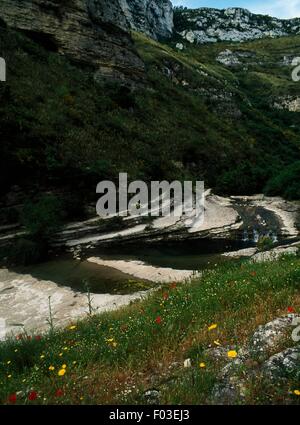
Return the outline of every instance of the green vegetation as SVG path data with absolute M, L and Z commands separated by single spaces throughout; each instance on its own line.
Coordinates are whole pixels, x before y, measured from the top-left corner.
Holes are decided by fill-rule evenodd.
M 271 106 L 280 95 L 300 93 L 299 86 L 291 81 L 290 68 L 279 64 L 284 54 L 300 55 L 299 37 L 258 41 L 241 45 L 221 43 L 208 46 L 188 46 L 182 53 L 173 48 L 175 43 L 161 44 L 139 34 L 133 34 L 135 46 L 146 65 L 147 82 L 133 90 L 117 83 L 96 84 L 91 70 L 73 65 L 64 57 L 49 51 L 20 33 L 0 27 L 1 54 L 7 58 L 8 70 L 8 82 L 0 86 L 0 164 L 1 192 L 3 196 L 16 184 L 26 193 L 42 192 L 55 189 L 59 197 L 69 192 L 68 199 L 80 199 L 81 205 L 63 202 L 66 219 L 84 215 L 82 205 L 95 199 L 95 185 L 102 179 L 116 180 L 119 171 L 127 171 L 131 179 L 204 179 L 207 187 L 211 187 L 223 194 L 258 193 L 281 171 L 299 159 L 299 114 L 276 110 Z M 217 53 L 227 48 L 255 54 L 247 70 L 227 68 L 216 62 Z M 300 197 L 297 188 L 287 195 L 291 198 Z M 278 187 L 279 194 L 284 195 L 286 190 Z
M 298 161 L 285 168 L 277 175 L 269 181 L 266 187 L 266 193 L 273 196 L 283 194 L 286 199 L 300 199 L 300 161 Z
M 224 362 L 209 356 L 206 350 L 216 342 L 223 347 L 228 347 L 239 355 L 241 348 L 257 327 L 291 310 L 299 311 L 300 259 L 295 257 L 286 257 L 269 263 L 255 264 L 250 262 L 230 263 L 205 273 L 203 277 L 190 283 L 166 285 L 152 294 L 146 299 L 114 312 L 92 316 L 77 323 L 72 323 L 64 330 L 54 330 L 43 336 L 23 334 L 0 345 L 0 399 L 1 403 L 40 404 L 66 404 L 145 403 L 144 392 L 153 386 L 161 391 L 160 403 L 203 404 L 209 403 L 211 391 Z M 261 380 L 258 374 L 243 374 L 246 391 L 245 403 L 261 404 L 266 403 L 299 403 L 299 398 L 294 393 L 300 386 L 299 376 L 295 375 L 275 386 Z M 186 358 L 191 358 L 191 368 L 182 368 Z M 285 343 L 289 347 L 295 345 L 289 335 Z

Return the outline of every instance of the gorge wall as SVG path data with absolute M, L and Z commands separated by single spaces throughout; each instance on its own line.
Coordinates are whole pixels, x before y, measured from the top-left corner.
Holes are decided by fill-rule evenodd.
M 172 6 L 169 0 L 67 0 L 63 2 L 59 0 L 1 0 L 0 19 L 9 27 L 20 30 L 36 40 L 42 43 L 49 49 L 53 49 L 81 63 L 95 67 L 95 79 L 110 78 L 125 80 L 139 80 L 143 77 L 144 65 L 135 50 L 128 30 L 133 29 L 141 31 L 155 38 L 171 37 L 173 26 L 173 17 Z

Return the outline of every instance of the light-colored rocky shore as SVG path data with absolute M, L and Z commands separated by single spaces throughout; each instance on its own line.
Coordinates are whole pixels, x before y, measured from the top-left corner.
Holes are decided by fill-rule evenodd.
M 51 281 L 39 280 L 30 275 L 22 275 L 5 269 L 0 269 L 0 339 L 12 332 L 15 334 L 25 330 L 28 332 L 43 332 L 50 328 L 47 320 L 49 317 L 49 297 L 51 297 L 51 307 L 55 326 L 62 327 L 73 321 L 87 316 L 88 312 L 88 302 L 86 294 L 81 292 L 75 291 L 70 288 L 58 285 Z M 128 295 L 92 294 L 92 306 L 98 313 L 119 308 L 145 296 L 147 292 L 139 292 L 134 294 Z M 2 326 L 6 320 L 6 327 Z
M 88 261 L 99 265 L 113 268 L 131 275 L 139 279 L 149 280 L 153 282 L 159 283 L 178 282 L 189 280 L 195 276 L 199 276 L 198 272 L 190 270 L 178 270 L 170 268 L 158 267 L 152 266 L 140 261 L 109 260 L 105 260 L 100 258 L 94 257 L 90 257 Z

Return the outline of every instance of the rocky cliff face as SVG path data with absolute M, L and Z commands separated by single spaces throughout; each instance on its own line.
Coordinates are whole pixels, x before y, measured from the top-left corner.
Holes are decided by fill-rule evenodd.
M 167 0 L 119 0 L 119 2 L 130 28 L 147 34 L 154 38 L 168 38 L 172 36 L 173 30 L 173 10 L 171 1 Z
M 63 1 L 59 0 L 1 0 L 0 17 L 8 26 L 23 31 L 36 40 L 44 44 L 47 48 L 52 49 L 64 54 L 81 63 L 94 67 L 96 79 L 110 78 L 125 80 L 139 80 L 143 77 L 144 65 L 135 50 L 129 32 L 130 28 L 145 32 L 155 38 L 171 36 L 173 21 L 171 3 L 167 0 L 67 0 Z
M 167 0 L 88 0 L 89 8 L 93 15 L 100 19 L 110 22 L 126 30 L 132 29 L 146 34 L 156 39 L 163 38 L 168 38 L 172 36 L 173 30 L 173 10 L 171 1 Z
M 234 41 L 239 42 L 267 37 L 277 37 L 300 33 L 300 19 L 282 20 L 266 16 L 253 14 L 246 9 L 236 8 L 230 8 L 223 10 L 207 8 L 202 8 L 193 10 L 184 9 L 175 11 L 175 30 L 181 34 L 185 39 L 192 43 L 204 43 L 222 41 Z

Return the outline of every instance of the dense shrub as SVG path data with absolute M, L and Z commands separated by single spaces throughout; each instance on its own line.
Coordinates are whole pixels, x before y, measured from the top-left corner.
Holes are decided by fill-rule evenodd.
M 21 216 L 22 223 L 27 231 L 32 240 L 42 242 L 48 242 L 54 232 L 58 231 L 60 225 L 63 217 L 63 213 L 61 204 L 55 196 L 51 195 L 45 195 L 36 201 L 37 202 L 28 201 L 24 207 Z
M 282 170 L 282 172 L 277 175 L 268 182 L 265 189 L 266 194 L 273 196 L 279 195 L 283 195 L 286 199 L 293 200 L 300 200 L 300 161 L 298 161 L 293 164 L 289 166 Z

